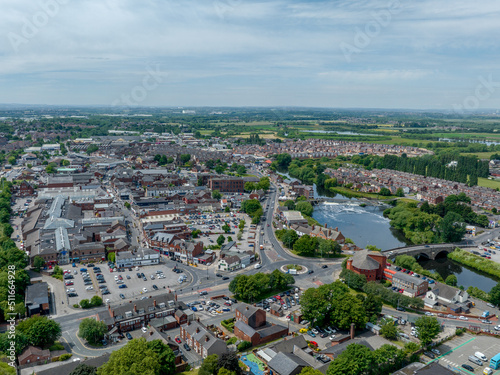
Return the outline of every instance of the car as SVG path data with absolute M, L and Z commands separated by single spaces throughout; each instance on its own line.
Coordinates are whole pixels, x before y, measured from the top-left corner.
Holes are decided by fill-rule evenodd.
M 108 344 L 107 340 L 102 340 L 102 344 L 103 346 L 107 346 Z
M 181 339 L 179 337 L 175 337 L 175 341 L 180 344 L 181 343 Z
M 209 293 L 206 291 L 202 291 L 198 294 L 201 296 L 207 295 Z
M 147 279 L 144 275 L 144 277 L 142 277 L 143 281 L 147 281 Z
M 147 293 L 148 292 L 147 288 L 143 288 L 142 291 L 143 293 Z
M 434 348 L 430 350 L 432 351 L 430 352 L 434 353 L 434 354 L 439 356 L 441 354 L 439 350 Z
M 229 277 L 225 276 L 221 279 L 224 280 L 229 280 Z
M 131 279 L 131 276 L 130 275 L 126 275 L 127 280 L 128 279 Z
M 86 265 L 88 266 L 86 267 L 95 267 L 95 265 L 91 263 Z
M 459 316 L 459 319 L 462 320 L 466 321 L 469 319 L 467 317 L 463 316 Z
M 435 314 L 431 312 L 425 312 L 425 315 L 428 316 L 434 316 Z
M 66 281 L 68 282 L 65 282 L 66 287 L 67 286 L 73 285 L 75 284 L 71 281 Z
M 154 283 L 152 286 L 154 290 L 158 290 L 158 288 Z
M 87 285 L 86 290 L 93 290 L 93 286 L 88 286 Z
M 154 280 L 155 279 L 155 275 L 151 274 L 150 276 L 151 280 Z
M 452 315 L 453 314 L 448 314 L 446 317 L 450 319 L 456 319 L 456 316 Z
M 500 331 L 500 325 L 496 325 L 494 328 L 494 330 L 499 331 Z
M 327 266 L 326 264 L 321 267 L 324 269 L 328 268 L 328 264 Z
M 185 342 L 183 346 L 186 351 L 190 351 L 192 349 L 188 346 L 187 342 L 186 344 Z
M 120 289 L 127 288 L 127 285 L 126 284 L 123 284 L 119 285 L 119 287 Z
M 132 337 L 130 333 L 128 332 L 127 331 L 126 336 L 128 340 L 132 340 Z
M 125 299 L 125 295 L 121 293 L 119 295 L 121 299 Z
M 311 330 L 314 334 L 318 334 L 318 330 L 316 328 L 312 328 Z
M 307 334 L 312 337 L 313 337 L 313 338 L 317 336 L 312 332 L 313 331 L 308 330 Z
M 435 357 L 434 353 L 426 351 L 425 353 L 424 351 L 424 355 L 425 355 L 430 358 L 432 359 L 436 358 Z
M 315 272 L 313 270 L 309 270 L 308 273 L 309 274 L 311 274 Z
M 406 310 L 402 307 L 397 307 L 397 310 L 400 311 L 405 312 Z
M 494 307 L 496 306 L 491 303 L 487 303 L 487 306 L 492 308 L 496 308 Z
M 473 372 L 474 370 L 475 369 L 471 366 L 467 364 L 462 364 L 461 367 L 469 371 Z
M 82 268 L 81 267 L 80 272 L 87 272 L 87 268 Z

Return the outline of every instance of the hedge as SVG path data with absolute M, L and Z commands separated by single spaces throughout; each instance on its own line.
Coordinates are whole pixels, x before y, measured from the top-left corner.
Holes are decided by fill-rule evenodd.
M 239 344 L 238 344 L 237 348 L 239 351 L 243 351 L 251 347 L 252 347 L 252 343 L 247 341 L 243 341 Z

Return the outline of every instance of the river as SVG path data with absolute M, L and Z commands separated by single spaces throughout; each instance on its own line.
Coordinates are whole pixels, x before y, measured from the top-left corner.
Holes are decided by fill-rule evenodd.
M 425 269 L 436 272 L 444 278 L 445 280 L 447 276 L 454 274 L 457 278 L 459 287 L 461 284 L 466 289 L 470 286 L 476 287 L 488 293 L 492 287 L 496 285 L 498 281 L 482 274 L 477 271 L 461 265 L 445 257 L 434 260 L 419 260 L 419 264 Z
M 392 249 L 398 247 L 406 246 L 407 242 L 404 237 L 403 234 L 391 228 L 389 220 L 383 216 L 383 211 L 386 207 L 372 206 L 368 205 L 364 207 L 359 206 L 361 202 L 355 198 L 350 199 L 340 194 L 336 194 L 335 199 L 343 199 L 346 203 L 334 203 L 328 202 L 320 204 L 314 207 L 314 211 L 312 217 L 322 225 L 326 224 L 332 228 L 338 227 L 344 236 L 353 240 L 356 245 L 363 248 L 369 245 L 374 245 L 382 250 Z M 318 194 L 315 186 L 315 197 L 325 197 L 325 195 Z

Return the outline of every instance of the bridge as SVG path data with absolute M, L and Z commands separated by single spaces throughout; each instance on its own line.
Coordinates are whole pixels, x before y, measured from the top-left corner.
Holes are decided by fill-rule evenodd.
M 468 244 L 460 243 L 448 244 L 439 244 L 419 245 L 415 245 L 385 250 L 381 252 L 388 257 L 386 258 L 394 259 L 398 255 L 407 255 L 415 257 L 417 260 L 421 258 L 429 259 L 434 260 L 440 256 L 444 256 L 449 253 L 453 251 L 456 247 L 465 248 L 476 248 L 477 246 Z

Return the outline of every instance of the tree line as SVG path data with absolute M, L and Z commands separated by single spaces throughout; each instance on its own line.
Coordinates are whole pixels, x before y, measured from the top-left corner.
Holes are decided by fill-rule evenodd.
M 255 302 L 267 297 L 272 294 L 286 290 L 290 285 L 294 284 L 295 280 L 292 275 L 283 273 L 277 269 L 269 274 L 260 272 L 253 275 L 238 275 L 229 283 L 229 291 L 235 295 L 235 297 L 246 302 Z
M 276 236 L 286 247 L 291 249 L 299 255 L 312 257 L 320 255 L 327 257 L 340 255 L 341 251 L 341 247 L 339 243 L 333 240 L 326 239 L 315 237 L 308 235 L 304 235 L 300 237 L 298 235 L 293 229 L 283 229 L 275 231 Z

